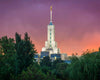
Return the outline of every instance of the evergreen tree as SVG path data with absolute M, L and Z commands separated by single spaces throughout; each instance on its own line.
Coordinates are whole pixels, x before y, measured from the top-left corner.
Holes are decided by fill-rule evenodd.
M 10 74 L 13 74 L 14 72 L 14 66 L 15 68 L 14 63 L 15 59 L 14 61 L 15 57 L 14 54 L 15 56 L 15 46 L 14 39 L 13 38 L 9 38 L 6 36 L 5 36 L 1 38 L 0 41 L 0 54 L 1 52 L 0 57 L 0 80 L 10 80 Z
M 5 36 L 1 38 L 0 41 L 0 53 L 8 54 L 13 53 L 15 53 L 15 46 L 14 39 L 12 38 L 7 38 L 7 36 Z
M 31 42 L 29 36 L 28 38 L 28 33 L 25 33 L 24 40 L 21 39 L 21 34 L 20 36 L 17 32 L 15 35 L 16 41 L 16 46 L 15 44 L 16 50 L 16 74 L 17 74 L 22 72 L 22 70 L 26 70 L 29 65 L 33 63 L 33 60 L 34 54 L 36 51 L 33 44 Z

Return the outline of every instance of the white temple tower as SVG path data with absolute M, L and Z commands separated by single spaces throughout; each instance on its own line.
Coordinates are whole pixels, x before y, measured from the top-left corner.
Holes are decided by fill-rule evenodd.
M 57 48 L 57 43 L 55 41 L 55 27 L 52 22 L 52 5 L 50 8 L 50 23 L 47 27 L 47 41 L 45 41 L 45 47 L 42 48 L 42 51 L 49 51 L 50 54 L 59 54 L 60 52 L 59 48 Z

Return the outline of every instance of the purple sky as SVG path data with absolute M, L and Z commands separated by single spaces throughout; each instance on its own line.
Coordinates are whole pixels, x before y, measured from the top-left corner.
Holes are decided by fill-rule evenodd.
M 52 4 L 53 7 L 53 23 L 55 26 L 55 32 L 56 40 L 58 44 L 58 46 L 61 50 L 62 53 L 68 53 L 66 54 L 70 55 L 77 52 L 77 53 L 82 54 L 83 51 L 86 51 L 86 49 L 92 49 L 97 50 L 100 45 L 100 0 L 0 0 L 0 38 L 6 35 L 10 37 L 14 37 L 15 33 L 16 32 L 20 33 L 23 36 L 25 32 L 28 32 L 31 38 L 31 39 L 35 45 L 38 52 L 40 52 L 47 38 L 47 26 L 49 23 L 49 9 Z

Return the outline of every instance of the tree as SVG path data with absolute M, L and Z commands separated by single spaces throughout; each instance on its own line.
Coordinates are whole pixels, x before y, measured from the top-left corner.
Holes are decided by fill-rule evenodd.
M 5 36 L 1 38 L 0 41 L 0 79 L 5 80 L 9 80 L 10 78 L 10 74 L 13 74 L 14 73 L 14 69 L 15 65 L 14 67 L 15 55 L 15 46 L 14 39 L 13 38 L 9 38 L 6 36 Z
M 24 39 L 22 41 L 21 36 L 21 34 L 20 36 L 17 32 L 15 36 L 16 43 L 15 43 L 13 38 L 9 38 L 6 36 L 2 37 L 0 40 L 0 79 L 5 80 L 10 80 L 11 76 L 16 77 L 14 76 L 19 76 L 17 75 L 23 71 L 23 70 L 26 71 L 28 66 L 31 66 L 29 65 L 33 64 L 34 54 L 36 51 L 34 47 L 34 43 L 33 45 L 31 41 L 30 42 L 30 37 L 28 37 L 28 33 L 25 33 Z M 4 53 L 4 55 L 1 54 Z
M 100 68 L 100 55 L 99 57 L 100 54 L 88 53 L 83 55 L 79 58 L 72 57 L 71 61 L 73 61 L 71 63 L 66 70 L 66 73 L 69 74 L 69 78 L 72 80 L 86 80 L 84 79 L 91 80 L 99 80 L 100 78 L 96 75 L 99 75 L 100 77 L 99 70 L 100 72 L 99 66 Z
M 0 54 L 0 80 L 10 80 L 11 74 L 14 74 L 15 72 L 15 54 L 6 54 L 4 55 Z
M 100 51 L 100 46 L 99 48 L 99 53 Z
M 51 77 L 49 74 L 44 74 L 41 69 L 39 65 L 37 64 L 31 64 L 27 69 L 27 71 L 21 71 L 23 72 L 16 77 L 12 77 L 12 80 L 59 80 L 57 79 L 56 78 L 56 77 L 52 75 Z
M 30 65 L 27 69 L 27 71 L 22 71 L 22 73 L 18 75 L 18 79 L 16 80 L 46 80 L 46 75 L 43 73 L 42 72 L 40 69 L 38 65 L 34 64 L 32 65 Z
M 34 47 L 34 44 L 31 43 L 30 38 L 29 36 L 28 38 L 28 33 L 25 33 L 24 40 L 21 39 L 21 34 L 20 36 L 17 32 L 15 35 L 16 42 L 15 46 L 16 50 L 16 74 L 20 73 L 23 71 L 21 70 L 26 70 L 29 65 L 33 63 L 34 54 L 36 51 Z
M 57 64 L 62 63 L 64 62 L 60 59 L 57 59 L 53 61 L 52 64 L 52 68 L 56 68 Z
M 42 66 L 52 67 L 51 66 L 51 60 L 49 56 L 44 57 L 41 61 L 40 64 Z
M 15 53 L 15 46 L 14 39 L 12 38 L 7 38 L 7 36 L 5 36 L 1 38 L 0 41 L 0 53 L 8 54 L 13 53 Z

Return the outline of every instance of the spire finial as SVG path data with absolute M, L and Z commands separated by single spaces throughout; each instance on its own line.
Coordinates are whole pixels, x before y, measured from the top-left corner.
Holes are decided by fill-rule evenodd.
M 50 6 L 50 10 L 52 11 L 52 6 Z
M 50 6 L 50 22 L 52 22 L 52 6 Z

